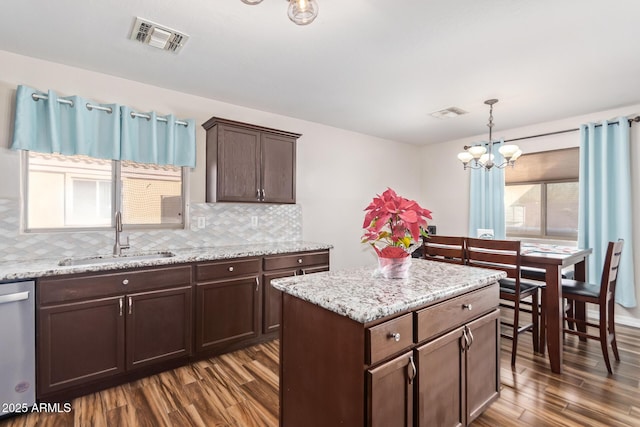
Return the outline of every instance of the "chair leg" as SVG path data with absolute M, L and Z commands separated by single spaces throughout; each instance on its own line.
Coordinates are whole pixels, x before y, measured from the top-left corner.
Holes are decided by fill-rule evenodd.
M 532 301 L 531 312 L 533 327 L 532 335 L 533 335 L 533 352 L 539 352 L 539 346 L 540 323 L 539 306 L 538 291 L 536 290 L 534 294 L 531 295 Z
M 617 345 L 615 330 L 615 321 L 614 314 L 615 302 L 613 298 L 608 301 L 609 306 L 608 309 L 608 336 L 611 343 L 612 348 L 614 355 L 616 361 L 620 361 L 620 358 L 618 350 Z
M 545 355 L 546 339 L 546 310 L 545 297 L 546 297 L 544 288 L 542 288 L 541 291 L 540 316 L 540 323 L 539 346 L 539 350 L 540 354 Z
M 608 350 L 608 324 L 607 313 L 608 307 L 600 305 L 600 309 L 599 334 L 601 347 L 606 367 L 609 374 L 612 374 L 612 370 Z
M 581 301 L 573 300 L 574 313 L 574 317 L 579 320 L 576 325 L 577 330 L 585 333 L 587 332 L 586 317 L 586 303 Z M 588 338 L 581 336 L 580 341 L 586 342 Z
M 512 348 L 511 367 L 515 367 L 518 339 L 519 333 L 518 335 L 519 321 L 519 304 L 517 300 L 514 303 L 513 325 L 512 340 Z

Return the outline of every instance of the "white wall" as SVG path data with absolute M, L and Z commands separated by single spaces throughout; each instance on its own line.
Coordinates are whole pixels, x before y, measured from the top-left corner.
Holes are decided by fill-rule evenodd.
M 18 154 L 10 150 L 16 86 L 22 84 L 41 90 L 51 89 L 62 95 L 79 95 L 101 103 L 117 102 L 140 111 L 156 111 L 162 114 L 172 113 L 181 118 L 194 118 L 197 124 L 197 165 L 190 175 L 190 201 L 203 203 L 205 196 L 205 131 L 200 125 L 213 116 L 251 123 L 303 134 L 298 143 L 297 178 L 297 200 L 302 208 L 304 240 L 334 244 L 331 258 L 332 268 L 339 268 L 376 263 L 372 251 L 360 242 L 364 209 L 375 194 L 380 193 L 390 186 L 405 197 L 414 198 L 426 207 L 421 197 L 419 179 L 414 175 L 420 168 L 418 147 L 372 137 L 310 122 L 242 107 L 103 74 L 0 51 L 1 74 L 0 79 L 0 198 L 17 200 L 20 196 Z
M 480 134 L 474 137 L 422 147 L 422 189 L 426 203 L 433 212 L 434 224 L 438 225 L 438 234 L 468 235 L 469 176 L 457 159 L 457 154 L 462 151 L 464 146 L 487 138 L 487 134 Z M 526 127 L 504 130 L 494 130 L 495 137 L 509 139 L 542 134 L 555 131 L 576 128 L 581 124 L 640 114 L 640 104 L 613 110 L 609 110 Z M 525 153 L 535 152 L 579 146 L 579 131 L 563 134 L 525 140 L 516 142 Z M 631 130 L 631 143 L 633 218 L 638 218 L 640 214 L 640 169 L 636 166 L 640 164 L 640 124 L 636 123 Z M 640 222 L 636 222 L 633 232 L 633 241 L 624 243 L 633 245 L 634 257 L 636 295 L 640 301 L 640 244 Z M 640 308 L 625 309 L 617 306 L 617 316 L 619 321 L 640 327 Z M 484 128 L 483 123 L 478 123 L 479 131 Z

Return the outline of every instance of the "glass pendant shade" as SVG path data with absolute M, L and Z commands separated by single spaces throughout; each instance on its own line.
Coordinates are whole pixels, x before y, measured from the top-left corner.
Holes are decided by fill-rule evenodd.
M 474 157 L 467 151 L 466 151 L 459 153 L 458 156 L 457 156 L 460 161 L 465 164 L 470 162 Z
M 501 146 L 498 151 L 508 160 L 512 159 L 516 152 L 520 151 L 518 145 L 509 144 L 507 145 Z
M 292 21 L 298 25 L 306 25 L 311 23 L 317 17 L 318 11 L 318 5 L 316 0 L 290 0 L 288 11 L 288 15 L 291 21 Z
M 513 155 L 510 160 L 513 161 L 514 161 L 519 158 L 522 154 L 522 150 L 518 149 Z
M 484 166 L 489 164 L 490 163 L 492 164 L 494 159 L 494 155 L 492 154 L 485 153 L 479 158 L 478 163 L 479 163 Z
M 478 145 L 479 146 L 472 146 L 467 149 L 467 151 L 474 157 L 472 158 L 478 159 L 483 155 L 485 154 L 487 150 L 486 147 Z
M 241 0 L 243 3 L 251 5 L 255 5 L 260 3 L 263 1 L 261 0 Z

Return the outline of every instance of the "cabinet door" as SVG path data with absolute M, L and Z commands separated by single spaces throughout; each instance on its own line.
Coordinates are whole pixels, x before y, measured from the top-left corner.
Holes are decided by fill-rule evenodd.
M 499 397 L 500 389 L 499 363 L 500 357 L 500 336 L 499 309 L 467 325 L 469 335 L 473 340 L 466 353 L 467 403 L 467 424 L 472 422 L 476 418 L 495 400 Z
M 414 410 L 413 403 L 413 382 L 416 375 L 412 352 L 410 351 L 377 367 L 367 371 L 368 400 L 367 405 L 367 427 L 408 427 L 413 426 L 413 414 Z
M 39 396 L 124 372 L 125 368 L 125 335 L 124 296 L 115 297 L 43 307 L 39 308 L 38 353 L 37 359 L 38 375 L 37 386 Z
M 167 360 L 191 355 L 191 335 L 192 291 L 191 286 L 126 295 L 126 306 L 127 368 L 129 369 L 148 365 Z
M 274 273 L 264 273 L 263 278 L 263 333 L 270 333 L 278 330 L 280 326 L 281 316 L 281 298 L 282 292 L 272 287 L 270 283 L 271 279 L 294 276 L 296 274 L 296 270 L 287 270 Z
M 447 427 L 464 425 L 465 410 L 464 393 L 464 354 L 461 342 L 463 335 L 463 328 L 461 327 L 416 349 L 416 358 L 418 374 L 417 379 L 417 425 L 425 427 L 438 426 Z
M 225 125 L 219 125 L 218 133 L 217 160 L 217 201 L 230 201 L 255 202 L 259 201 L 258 192 L 260 188 L 260 132 L 254 130 Z
M 295 203 L 295 147 L 296 139 L 277 135 L 265 134 L 262 135 L 262 165 L 261 178 L 263 193 L 263 201 L 267 202 L 282 203 Z
M 206 283 L 200 283 L 196 285 L 196 352 L 210 348 L 221 347 L 247 339 L 257 337 L 259 333 L 259 284 L 257 276 L 252 276 L 230 280 Z

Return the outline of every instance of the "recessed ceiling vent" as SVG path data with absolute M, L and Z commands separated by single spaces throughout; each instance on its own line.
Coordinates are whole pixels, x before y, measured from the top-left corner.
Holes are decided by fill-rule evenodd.
M 131 34 L 130 39 L 161 49 L 177 53 L 187 41 L 189 36 L 172 29 L 168 28 L 147 20 L 137 17 Z
M 469 113 L 468 112 L 457 107 L 451 107 L 431 113 L 430 114 L 430 115 L 436 118 L 450 118 L 459 116 L 465 114 Z

